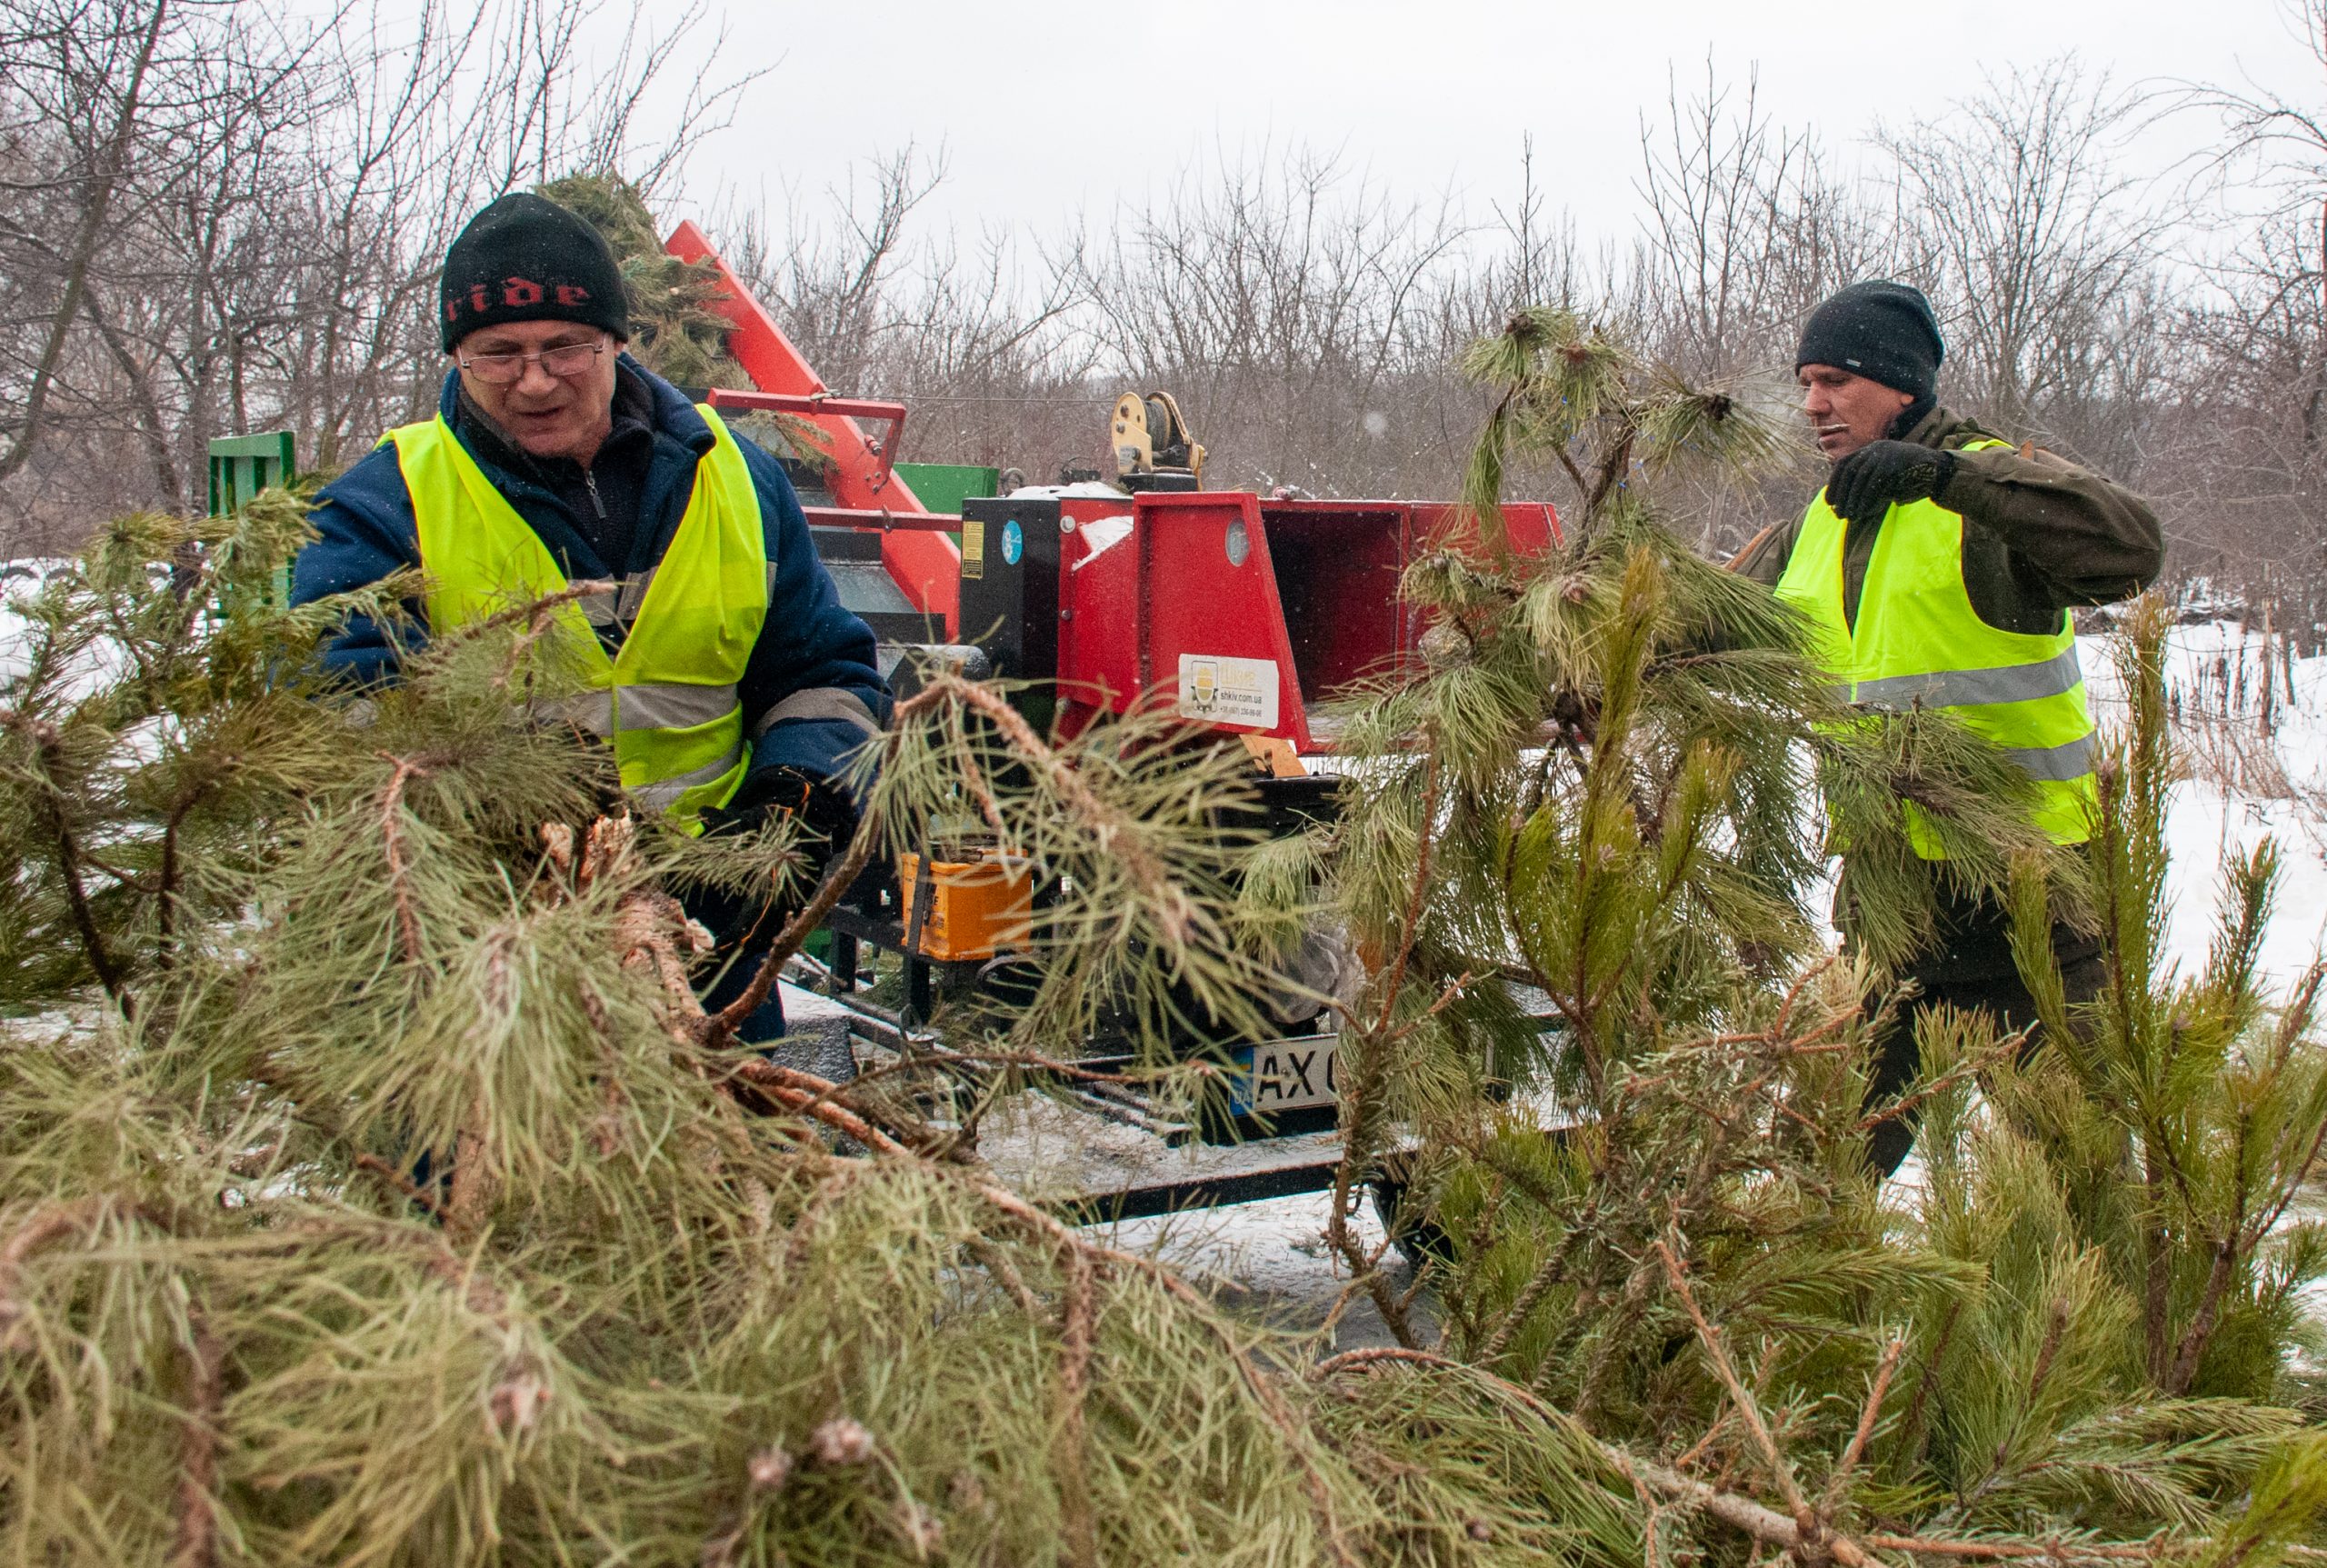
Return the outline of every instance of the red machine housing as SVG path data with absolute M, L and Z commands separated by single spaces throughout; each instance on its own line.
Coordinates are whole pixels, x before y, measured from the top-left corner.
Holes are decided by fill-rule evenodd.
M 1449 521 L 1451 506 L 1404 502 L 1265 499 L 1245 492 L 1146 492 L 1133 495 L 1052 494 L 1045 507 L 1017 497 L 965 507 L 978 549 L 964 548 L 964 635 L 1000 651 L 1001 674 L 1055 681 L 1059 723 L 1070 732 L 1101 712 L 1124 712 L 1144 701 L 1168 702 L 1184 717 L 1227 731 L 1283 739 L 1298 752 L 1331 751 L 1333 740 L 1317 709 L 1326 696 L 1361 678 L 1398 669 L 1415 653 L 1424 619 L 1398 592 L 1403 570 Z M 1547 504 L 1503 508 L 1513 548 L 1540 554 L 1556 538 L 1557 518 Z M 1012 638 L 988 635 L 999 616 L 1037 619 L 1055 603 L 1055 640 L 1029 626 Z M 1013 573 L 1054 571 L 1046 541 L 1029 536 L 1047 524 L 1056 528 L 1055 584 L 1010 583 Z

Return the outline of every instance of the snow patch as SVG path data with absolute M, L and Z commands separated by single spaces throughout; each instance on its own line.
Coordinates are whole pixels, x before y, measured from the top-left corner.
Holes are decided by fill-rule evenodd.
M 1034 485 L 1023 486 L 1010 493 L 1009 499 L 1104 498 L 1117 501 L 1124 500 L 1125 493 L 1113 484 L 1095 481 L 1079 481 L 1069 484 Z
M 2266 838 L 2275 839 L 2281 856 L 2281 882 L 2258 961 L 2266 989 L 2282 993 L 2300 977 L 2327 944 L 2327 654 L 2288 660 L 2280 641 L 2226 620 L 2175 627 L 2168 636 L 2165 671 L 2178 744 L 2192 765 L 2170 794 L 2166 844 L 2172 860 L 2165 954 L 2188 974 L 2202 968 L 2217 925 L 2225 867 Z M 2080 636 L 2080 654 L 2096 721 L 2107 731 L 2125 719 L 2125 701 L 2111 636 Z M 2274 684 L 2267 700 L 2261 692 L 2266 676 Z
M 1086 543 L 1086 554 L 1073 564 L 1072 570 L 1079 571 L 1131 535 L 1134 525 L 1133 516 L 1126 514 L 1095 519 L 1077 525 Z

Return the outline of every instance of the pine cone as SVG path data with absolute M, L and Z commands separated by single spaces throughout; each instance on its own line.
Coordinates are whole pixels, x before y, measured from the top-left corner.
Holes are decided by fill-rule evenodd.
M 1419 641 L 1418 647 L 1427 666 L 1433 670 L 1454 668 L 1470 662 L 1473 645 L 1471 638 L 1460 626 L 1451 622 L 1439 622 L 1424 632 Z

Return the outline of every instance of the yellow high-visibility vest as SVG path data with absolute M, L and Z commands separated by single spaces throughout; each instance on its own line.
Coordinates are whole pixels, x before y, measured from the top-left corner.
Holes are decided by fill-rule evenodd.
M 1822 489 L 1809 507 L 1776 593 L 1815 622 L 1818 656 L 1850 701 L 1878 709 L 1944 708 L 1997 746 L 2039 785 L 2036 823 L 2059 844 L 2085 842 L 2096 801 L 2094 728 L 2069 615 L 2050 634 L 2030 634 L 1999 630 L 1980 618 L 1964 585 L 1962 559 L 1964 519 L 1930 499 L 1892 505 L 1884 517 L 1869 562 L 1853 624 L 1843 615 L 1845 526 Z M 1945 855 L 1923 811 L 1910 803 L 1905 811 L 1912 843 L 1925 859 Z M 2009 444 L 1992 440 L 1972 443 L 1966 451 Z
M 692 494 L 673 539 L 658 564 L 605 594 L 561 605 L 555 613 L 560 654 L 580 662 L 588 687 L 570 716 L 612 743 L 624 785 L 647 808 L 667 811 L 694 831 L 700 810 L 726 804 L 744 778 L 749 758 L 737 687 L 765 618 L 772 578 L 758 496 L 741 450 L 715 412 L 698 405 L 714 435 L 714 447 L 698 462 Z M 538 535 L 492 484 L 441 416 L 389 433 L 414 511 L 429 626 L 438 634 L 566 589 L 569 582 Z M 620 650 L 610 657 L 593 627 L 620 611 L 635 612 Z

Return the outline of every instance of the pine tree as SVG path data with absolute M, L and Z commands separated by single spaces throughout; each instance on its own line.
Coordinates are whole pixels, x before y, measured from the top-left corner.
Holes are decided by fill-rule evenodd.
M 1663 1551 L 1708 1550 L 1736 1526 L 1808 1562 L 1924 1535 L 2181 1536 L 2271 1511 L 2279 1523 L 2224 1554 L 2267 1553 L 2308 1519 L 2323 1451 L 2271 1396 L 2296 1331 L 2293 1288 L 2318 1267 L 2310 1231 L 2263 1243 L 2317 1158 L 2322 1056 L 2308 1034 L 2315 977 L 2267 1024 L 2251 983 L 2268 855 L 2242 871 L 2212 979 L 2192 989 L 2152 974 L 2162 900 L 2162 696 L 2154 681 L 2154 615 L 2131 639 L 2150 671 L 2104 794 L 2099 899 L 2119 993 L 2092 1021 L 2064 1018 L 2052 984 L 2051 1044 L 2020 1067 L 2021 1043 L 1960 1018 L 1927 1030 L 1924 1079 L 1892 1102 L 1868 1104 L 1863 1056 L 1889 972 L 1926 926 L 1937 879 L 2015 900 L 2040 953 L 2052 918 L 2088 914 L 2095 881 L 2031 830 L 2025 780 L 1944 714 L 1876 715 L 1837 706 L 1805 654 L 1803 630 L 1765 590 L 1694 560 L 1659 524 L 1660 479 L 1693 464 L 1739 471 L 1779 451 L 1750 405 L 1663 374 L 1569 313 L 1528 311 L 1469 361 L 1496 399 L 1466 497 L 1477 527 L 1415 564 L 1403 590 L 1435 614 L 1423 668 L 1361 695 L 1343 731 L 1359 757 L 1336 851 L 1341 906 L 1373 960 L 1374 988 L 1343 1039 L 1346 1161 L 1334 1233 L 1345 1266 L 1414 1350 L 1413 1285 L 1393 1290 L 1381 1251 L 1354 1243 L 1346 1211 L 1368 1176 L 1409 1165 L 1408 1231 L 1437 1235 L 1443 1357 L 1514 1383 L 1629 1452 Z M 1511 556 L 1495 515 L 1503 473 L 1526 459 L 1555 464 L 1573 484 L 1566 541 L 1541 561 Z M 1933 1174 L 1919 1206 L 1885 1206 L 1863 1154 L 1870 1126 L 1919 1109 Z M 1851 851 L 1849 954 L 1819 956 L 1803 896 L 1833 845 Z M 1939 864 L 1914 854 L 1904 820 L 1912 804 L 1951 850 Z M 1753 1516 L 1705 1490 L 1759 1497 Z
M 297 499 L 270 492 L 231 520 L 127 519 L 22 604 L 29 659 L 0 694 L 0 804 L 16 869 L 0 888 L 7 1018 L 0 1035 L 0 1559 L 23 1563 L 1063 1563 L 1535 1561 L 1553 1549 L 1612 1565 L 1638 1552 L 1617 1479 L 1589 1438 L 1555 1422 L 1513 1425 L 1493 1396 L 1317 1380 L 1303 1343 L 1239 1319 L 1160 1264 L 1074 1230 L 985 1177 L 944 1109 L 966 1057 L 1004 1075 L 1037 1073 L 1095 1005 L 1157 1029 L 1170 1008 L 1244 1006 L 1255 921 L 1223 898 L 1238 851 L 1206 827 L 1237 799 L 1223 762 L 1175 757 L 1149 719 L 1054 746 L 990 690 L 934 671 L 882 744 L 887 764 L 830 894 L 917 810 L 968 806 L 1073 884 L 1049 914 L 1050 988 L 1004 1038 L 844 1088 L 728 1047 L 739 1014 L 696 1005 L 700 945 L 670 892 L 706 875 L 765 884 L 798 869 L 786 833 L 711 844 L 614 814 L 605 759 L 554 718 L 572 688 L 547 600 L 410 655 L 399 685 L 353 698 L 314 674 L 316 640 L 352 610 L 394 620 L 406 582 L 286 611 L 266 590 L 303 529 Z M 202 574 L 172 586 L 190 544 Z M 778 942 L 796 948 L 814 905 Z
M 2030 936 L 2042 894 L 2041 867 L 2024 879 L 2014 941 L 2044 1015 L 2049 1049 L 1997 1081 L 1993 1095 L 2012 1128 L 1990 1135 L 2026 1137 L 2042 1155 L 2048 1180 L 2063 1193 L 2078 1236 L 2107 1258 L 2112 1280 L 2137 1303 L 2145 1374 L 2169 1394 L 2266 1398 L 2281 1391 L 2284 1349 L 2302 1330 L 2297 1292 L 2327 1273 L 2327 1233 L 2310 1221 L 2279 1230 L 2327 1151 L 2327 1066 L 2311 1044 L 2324 969 L 2314 963 L 2279 1007 L 2268 1003 L 2256 967 L 2280 873 L 2279 848 L 2267 838 L 2226 869 L 2219 928 L 2202 973 L 2184 978 L 2162 954 L 2167 895 L 2166 806 L 2171 782 L 2185 772 L 2169 730 L 2162 664 L 2171 611 L 2154 595 L 2136 604 L 2117 645 L 2132 723 L 2102 764 L 2094 845 L 2106 944 L 2106 982 L 2090 1005 L 2070 1007 L 2048 945 Z
M 626 286 L 632 334 L 627 351 L 650 370 L 681 388 L 752 390 L 756 384 L 727 351 L 728 320 L 715 306 L 727 297 L 711 262 L 685 262 L 664 249 L 654 215 L 638 190 L 616 172 L 572 174 L 537 187 L 537 194 L 574 211 L 598 230 L 614 254 Z M 814 423 L 791 414 L 760 410 L 730 415 L 731 427 L 775 454 L 820 468 L 830 460 L 829 440 Z
M 627 290 L 632 330 L 630 352 L 665 379 L 684 386 L 749 386 L 748 378 L 725 351 L 728 321 L 713 307 L 722 298 L 716 271 L 707 263 L 684 261 L 664 251 L 654 218 L 637 190 L 618 174 L 576 174 L 539 185 L 537 194 L 576 213 L 599 231 L 614 255 Z

